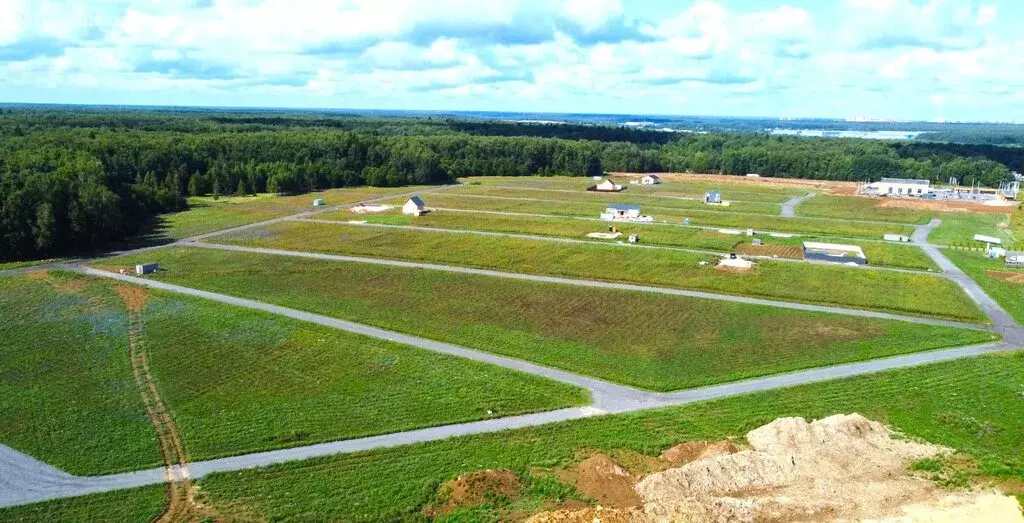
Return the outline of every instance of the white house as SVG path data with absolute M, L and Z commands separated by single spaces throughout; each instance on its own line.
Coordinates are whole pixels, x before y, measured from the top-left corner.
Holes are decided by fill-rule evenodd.
M 402 210 L 403 214 L 417 216 L 419 216 L 427 212 L 424 202 L 417 196 L 413 196 L 403 205 Z
M 705 203 L 710 204 L 722 204 L 722 199 L 720 191 L 716 190 L 711 190 L 706 193 L 704 199 Z
M 619 220 L 632 220 L 641 218 L 640 206 L 636 205 L 632 205 L 612 204 L 607 208 L 605 212 L 600 215 L 601 219 L 610 221 Z
M 922 196 L 930 191 L 930 180 L 920 179 L 882 178 L 880 181 L 869 184 L 864 187 L 862 191 L 867 194 L 886 196 Z
M 313 202 L 313 206 L 320 207 L 318 206 L 323 206 L 326 204 L 325 203 L 324 199 L 314 199 Z
M 648 174 L 643 176 L 641 180 L 641 184 L 646 185 L 655 185 L 661 183 L 661 179 L 658 175 L 652 174 Z
M 624 186 L 614 183 L 611 179 L 607 179 L 587 189 L 593 191 L 610 192 L 618 192 L 622 190 Z

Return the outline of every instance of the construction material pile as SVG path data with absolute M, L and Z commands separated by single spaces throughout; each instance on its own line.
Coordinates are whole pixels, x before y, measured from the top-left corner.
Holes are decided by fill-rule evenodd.
M 751 449 L 735 451 L 735 447 L 717 446 L 714 452 L 689 452 L 694 460 L 680 466 L 648 475 L 633 486 L 642 503 L 629 507 L 554 511 L 535 515 L 530 522 L 607 521 L 854 521 L 868 519 L 880 521 L 955 521 L 1024 522 L 1017 500 L 993 491 L 950 492 L 940 489 L 931 481 L 907 471 L 910 462 L 950 452 L 942 447 L 895 438 L 893 432 L 881 424 L 854 414 L 833 416 L 809 423 L 802 418 L 781 418 L 746 434 Z

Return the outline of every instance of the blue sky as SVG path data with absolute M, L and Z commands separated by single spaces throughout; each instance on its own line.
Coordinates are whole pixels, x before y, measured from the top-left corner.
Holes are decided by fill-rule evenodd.
M 649 0 L 154 0 L 149 2 L 110 0 L 0 0 L 0 101 L 61 103 L 579 112 L 714 115 L 1024 121 L 1024 3 L 1017 0 Z

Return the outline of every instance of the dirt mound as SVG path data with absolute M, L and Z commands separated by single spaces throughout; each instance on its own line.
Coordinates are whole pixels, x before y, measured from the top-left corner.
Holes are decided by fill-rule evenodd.
M 150 296 L 148 292 L 143 288 L 126 285 L 118 285 L 115 289 L 124 302 L 129 311 L 138 313 L 143 310 Z
M 731 442 L 727 441 L 721 442 L 699 441 L 683 443 L 670 448 L 661 453 L 661 458 L 669 462 L 674 466 L 678 466 L 698 460 L 710 458 L 717 456 L 736 453 L 740 450 L 738 446 Z
M 503 498 L 510 499 L 518 495 L 522 487 L 521 479 L 511 470 L 493 470 L 489 469 L 467 473 L 443 485 L 440 490 L 441 495 L 447 499 L 442 506 L 432 513 L 437 514 L 445 514 L 459 507 L 468 507 L 482 504 L 496 498 Z
M 602 506 L 615 507 L 626 507 L 640 504 L 640 498 L 633 487 L 639 479 L 631 474 L 604 454 L 597 453 L 583 461 L 577 466 L 577 478 L 575 484 L 579 492 L 595 500 Z
M 953 494 L 939 489 L 932 481 L 908 472 L 910 462 L 944 453 L 950 449 L 897 438 L 886 426 L 854 414 L 833 416 L 809 423 L 802 418 L 781 418 L 746 434 L 751 448 L 743 451 L 730 443 L 696 442 L 680 445 L 663 452 L 664 459 L 686 463 L 679 467 L 651 474 L 634 485 L 643 505 L 610 509 L 560 510 L 534 516 L 534 522 L 618 521 L 786 521 L 871 519 L 885 521 L 1024 521 L 1015 498 L 991 492 L 965 492 Z

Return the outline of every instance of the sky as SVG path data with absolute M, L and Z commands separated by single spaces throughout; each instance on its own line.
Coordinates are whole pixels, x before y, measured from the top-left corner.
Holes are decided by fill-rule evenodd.
M 377 109 L 445 110 L 908 119 L 923 120 L 1024 121 L 1024 2 L 1015 0 L 536 0 L 81 0 L 0 0 L 0 102 Z

